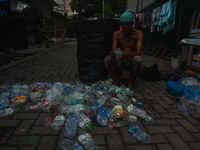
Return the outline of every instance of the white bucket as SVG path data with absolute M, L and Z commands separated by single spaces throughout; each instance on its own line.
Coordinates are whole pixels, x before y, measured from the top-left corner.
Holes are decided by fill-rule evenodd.
M 171 67 L 174 69 L 180 69 L 181 65 L 181 56 L 179 55 L 177 56 L 173 56 L 172 58 Z

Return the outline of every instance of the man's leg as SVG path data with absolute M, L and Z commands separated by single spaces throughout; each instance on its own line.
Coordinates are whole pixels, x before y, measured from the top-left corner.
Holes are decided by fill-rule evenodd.
M 117 71 L 115 65 L 115 61 L 112 57 L 108 55 L 109 56 L 106 56 L 104 60 L 105 68 L 107 68 L 108 71 L 115 80 L 113 84 L 114 85 L 119 85 L 120 83 L 120 79 L 118 75 L 117 76 Z
M 133 87 L 134 83 L 134 82 L 138 75 L 139 74 L 142 62 L 142 60 L 141 56 L 134 56 L 131 62 L 133 64 L 131 70 L 131 75 L 130 80 L 128 86 L 128 88 L 132 89 L 134 86 Z

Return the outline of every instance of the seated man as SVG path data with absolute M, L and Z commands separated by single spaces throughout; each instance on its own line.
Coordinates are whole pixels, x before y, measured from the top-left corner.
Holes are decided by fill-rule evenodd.
M 111 75 L 115 80 L 113 84 L 114 85 L 119 85 L 120 83 L 120 78 L 118 77 L 116 68 L 117 66 L 116 55 L 114 51 L 117 47 L 117 44 L 119 44 L 119 48 L 121 49 L 122 53 L 122 57 L 118 58 L 118 62 L 121 62 L 121 65 L 125 65 L 131 69 L 131 75 L 130 80 L 128 84 L 128 86 L 131 90 L 135 87 L 133 87 L 134 82 L 137 77 L 141 67 L 142 63 L 142 57 L 141 59 L 142 50 L 143 32 L 132 28 L 134 23 L 133 20 L 133 16 L 130 10 L 126 10 L 120 17 L 120 26 L 123 30 L 118 30 L 114 32 L 113 37 L 113 41 L 112 50 L 110 53 L 110 55 L 106 56 L 104 60 L 105 66 L 108 70 Z

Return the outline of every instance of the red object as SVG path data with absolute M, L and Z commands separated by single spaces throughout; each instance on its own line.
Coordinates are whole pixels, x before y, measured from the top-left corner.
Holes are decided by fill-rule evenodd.
M 45 106 L 49 105 L 49 103 L 46 99 L 42 99 L 44 100 L 42 101 Z

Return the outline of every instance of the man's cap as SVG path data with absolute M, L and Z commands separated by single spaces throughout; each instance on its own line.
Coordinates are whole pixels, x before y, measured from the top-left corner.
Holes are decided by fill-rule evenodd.
M 131 11 L 129 9 L 125 11 L 120 17 L 120 22 L 125 22 L 123 21 L 129 22 L 133 22 L 134 18 L 133 20 L 133 15 Z

